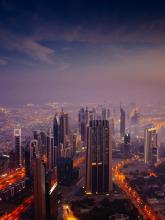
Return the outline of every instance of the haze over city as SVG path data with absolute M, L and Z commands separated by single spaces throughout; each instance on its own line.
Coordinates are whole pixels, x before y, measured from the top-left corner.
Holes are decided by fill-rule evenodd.
M 31 0 L 0 0 L 0 220 L 165 220 L 165 64 L 165 1 L 154 0 Z
M 165 77 L 164 71 L 165 67 L 164 57 L 165 53 L 165 34 L 164 30 L 165 24 L 165 3 L 162 1 L 128 1 L 110 1 L 106 0 L 76 1 L 20 1 L 0 0 L 0 89 L 1 93 L 0 100 L 1 105 L 14 106 L 30 103 L 44 103 L 52 101 L 64 101 L 77 103 L 94 101 L 101 102 L 106 101 L 114 103 L 127 102 L 133 101 L 138 103 L 155 102 L 163 102 L 164 97 Z

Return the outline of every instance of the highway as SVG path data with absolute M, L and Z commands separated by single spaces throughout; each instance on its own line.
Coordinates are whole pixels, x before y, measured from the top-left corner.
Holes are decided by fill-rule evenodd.
M 143 216 L 144 220 L 160 220 L 152 208 L 147 204 L 145 204 L 143 200 L 133 188 L 127 183 L 126 177 L 121 171 L 124 166 L 124 165 L 128 165 L 132 163 L 139 158 L 135 156 L 134 158 L 123 160 L 125 161 L 120 161 L 114 165 L 112 170 L 113 174 L 113 179 L 116 184 L 125 192 L 127 196 L 132 202 L 136 207 L 141 215 Z M 0 177 L 0 190 L 1 190 L 11 184 L 16 182 L 24 177 L 25 177 L 25 169 L 24 168 L 15 170 L 8 174 L 4 175 Z M 7 214 L 1 217 L 0 220 L 18 220 L 21 213 L 25 211 L 33 201 L 33 196 L 28 197 L 23 203 L 10 213 Z M 74 214 L 71 209 L 69 204 L 64 203 L 62 206 L 62 211 L 63 219 L 66 220 L 78 220 L 78 219 Z M 74 190 L 69 189 L 71 190 L 67 193 L 70 200 L 70 194 L 74 195 L 73 194 L 74 191 L 75 193 L 76 187 L 74 187 Z M 80 164 L 84 161 L 83 160 L 82 158 L 78 161 L 76 161 L 75 165 Z M 83 185 L 84 180 L 82 180 L 80 185 Z
M 21 213 L 23 213 L 32 203 L 34 199 L 34 197 L 32 194 L 31 196 L 24 200 L 25 201 L 14 210 L 10 213 L 3 215 L 5 216 L 0 217 L 0 220 L 19 220 L 20 218 Z
M 62 209 L 63 207 L 63 220 L 78 220 L 77 216 L 76 218 L 70 207 L 68 204 L 63 204 Z
M 112 171 L 113 173 L 113 177 L 116 184 L 125 192 L 127 196 L 132 202 L 138 210 L 141 215 L 143 216 L 144 220 L 160 220 L 160 219 L 156 214 L 154 211 L 149 205 L 145 204 L 141 197 L 138 194 L 131 186 L 127 183 L 125 175 L 121 172 L 121 170 L 125 164 L 126 165 L 131 164 L 133 161 L 138 159 L 138 157 L 136 156 L 130 159 L 127 159 L 121 162 L 120 162 L 115 166 L 114 166 Z
M 16 169 L 12 171 L 9 173 L 4 174 L 0 176 L 0 190 L 2 190 L 12 184 L 17 182 L 23 178 L 25 177 L 25 168 L 20 168 L 22 169 Z

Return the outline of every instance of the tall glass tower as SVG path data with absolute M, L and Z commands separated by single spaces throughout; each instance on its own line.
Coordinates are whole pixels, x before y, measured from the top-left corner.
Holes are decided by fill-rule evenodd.
M 101 194 L 108 193 L 112 191 L 112 148 L 110 131 L 109 126 L 109 121 L 107 120 L 91 120 L 87 129 L 87 152 L 86 173 L 86 193 L 90 193 Z

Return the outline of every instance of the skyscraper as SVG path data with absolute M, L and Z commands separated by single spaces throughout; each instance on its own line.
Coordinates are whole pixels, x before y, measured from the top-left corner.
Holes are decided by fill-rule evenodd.
M 22 153 L 21 138 L 21 129 L 14 129 L 14 138 L 15 154 L 15 161 L 16 167 L 22 167 Z
M 84 108 L 80 108 L 79 113 L 78 111 L 78 116 L 79 130 L 80 134 L 81 132 L 81 123 L 84 122 L 85 118 L 84 115 L 85 117 L 85 112 Z
M 38 141 L 34 139 L 35 140 L 31 140 L 30 143 L 30 160 L 32 160 L 39 156 Z
M 38 142 L 37 146 L 38 144 L 38 151 L 40 154 L 41 156 L 43 153 L 43 148 L 41 136 L 41 132 L 39 131 L 33 131 L 33 136 L 34 140 L 37 140 Z
M 102 120 L 109 120 L 110 114 L 110 110 L 104 107 L 102 109 Z
M 32 140 L 31 140 L 29 145 L 30 151 L 30 174 L 33 175 L 34 165 L 34 160 L 38 157 L 40 156 L 39 151 L 38 141 L 34 139 Z
M 146 164 L 152 164 L 156 162 L 157 162 L 158 154 L 158 150 L 157 133 L 156 128 L 146 128 L 144 134 L 145 132 L 144 137 L 144 160 Z
M 48 169 L 50 170 L 54 167 L 55 153 L 54 139 L 53 134 L 51 128 L 49 128 L 47 138 L 47 155 Z
M 109 121 L 107 120 L 93 120 L 92 122 L 91 120 L 87 129 L 87 153 L 86 174 L 86 193 L 107 193 L 111 192 L 112 188 L 112 151 L 111 136 L 109 126 Z
M 58 178 L 58 183 L 61 185 L 66 185 L 68 186 L 72 184 L 73 178 L 73 160 L 69 158 L 65 158 L 61 157 L 58 161 L 57 172 L 58 177 L 57 180 Z
M 46 218 L 46 209 L 45 192 L 45 168 L 43 163 L 40 158 L 36 158 L 35 160 L 34 171 L 34 195 L 35 213 L 35 220 L 45 220 Z
M 60 112 L 59 120 L 60 124 L 59 135 L 59 140 L 61 144 L 63 144 L 64 147 L 66 147 L 66 143 L 67 137 L 69 132 L 67 131 L 69 130 L 68 127 L 68 114 L 64 113 L 63 108 L 61 114 Z
M 28 177 L 32 177 L 33 176 L 34 164 L 34 160 L 39 156 L 38 145 L 38 141 L 34 139 L 32 140 L 28 139 L 26 140 L 25 153 L 25 166 L 26 174 Z
M 55 114 L 53 122 L 53 129 L 54 141 L 54 145 L 58 147 L 59 145 L 59 125 L 60 127 L 59 122 L 59 118 L 57 114 Z
M 125 133 L 125 112 L 123 108 L 122 108 L 120 104 L 120 133 L 121 137 L 124 137 Z
M 47 133 L 42 131 L 40 133 L 40 138 L 41 142 L 40 143 L 41 147 L 40 145 L 41 151 L 42 158 L 44 155 L 44 158 L 47 154 Z
M 86 122 L 85 118 L 86 114 L 84 108 L 81 108 L 79 112 L 79 132 L 81 135 L 81 140 L 85 142 L 86 134 Z
M 30 157 L 30 153 L 29 142 L 31 141 L 27 140 L 26 139 L 25 153 L 25 166 L 26 176 L 29 177 L 31 176 L 31 170 Z
M 131 142 L 131 138 L 129 133 L 126 133 L 124 136 L 124 146 L 123 144 L 124 149 L 123 150 L 125 155 L 129 155 L 131 151 L 130 147 L 131 145 L 130 146 Z
M 79 116 L 78 114 L 79 118 L 79 132 L 81 135 L 81 139 L 86 145 L 87 131 L 87 126 L 89 122 L 89 112 L 87 108 L 86 107 L 86 111 L 84 108 L 81 108 L 79 111 Z

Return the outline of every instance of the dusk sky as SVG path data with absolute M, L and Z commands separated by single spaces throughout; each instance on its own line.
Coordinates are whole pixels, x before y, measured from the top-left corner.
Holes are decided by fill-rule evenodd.
M 134 101 L 138 103 L 157 102 L 164 102 L 165 92 L 165 1 L 139 0 L 134 0 L 130 1 L 124 0 L 71 0 L 38 1 L 36 0 L 0 0 L 0 105 L 16 105 L 28 103 L 44 103 L 52 101 L 61 101 L 74 102 L 78 103 L 91 101 L 108 102 L 114 103 Z

